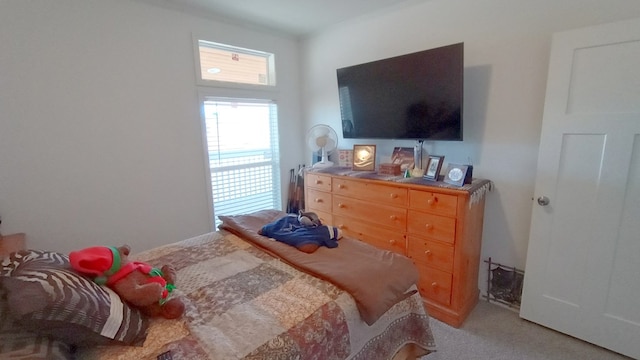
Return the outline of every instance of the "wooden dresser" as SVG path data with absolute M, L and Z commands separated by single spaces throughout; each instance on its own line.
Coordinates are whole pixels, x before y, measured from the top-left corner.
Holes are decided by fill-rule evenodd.
M 412 259 L 420 272 L 419 289 L 431 316 L 456 327 L 460 326 L 479 299 L 478 278 L 484 208 L 484 194 L 490 189 L 491 181 L 476 178 L 472 183 L 459 188 L 440 182 L 430 182 L 420 178 L 406 179 L 368 172 L 354 172 L 347 168 L 307 169 L 304 180 L 306 210 L 316 212 L 324 223 L 339 227 L 347 235 L 378 247 L 405 255 Z

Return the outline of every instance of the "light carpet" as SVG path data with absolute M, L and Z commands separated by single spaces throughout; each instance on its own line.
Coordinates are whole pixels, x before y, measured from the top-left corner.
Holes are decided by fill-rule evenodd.
M 549 329 L 531 322 L 521 319 L 516 312 L 499 305 L 481 300 L 461 327 L 457 329 L 435 319 L 431 318 L 431 326 L 436 342 L 437 352 L 424 356 L 420 360 L 557 360 L 577 359 L 582 360 L 629 360 L 630 358 Z

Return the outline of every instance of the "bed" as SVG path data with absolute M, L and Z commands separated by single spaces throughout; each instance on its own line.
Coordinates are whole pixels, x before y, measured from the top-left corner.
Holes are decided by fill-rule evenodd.
M 289 246 L 257 234 L 257 229 L 285 214 L 274 209 L 251 214 L 225 217 L 220 230 L 131 255 L 137 259 L 156 265 L 171 263 L 178 271 L 177 289 L 173 296 L 181 296 L 186 304 L 185 314 L 180 320 L 147 319 L 125 303 L 118 303 L 117 295 L 73 273 L 64 254 L 31 250 L 16 253 L 3 260 L 0 281 L 0 358 L 59 359 L 380 359 L 414 359 L 435 350 L 429 319 L 415 285 L 417 277 L 409 260 L 399 255 L 374 248 L 350 238 L 343 238 L 336 249 L 321 248 L 312 254 L 305 254 Z

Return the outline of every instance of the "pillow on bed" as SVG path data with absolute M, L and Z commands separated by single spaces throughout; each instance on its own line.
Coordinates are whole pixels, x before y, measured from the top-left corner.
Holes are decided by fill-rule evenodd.
M 149 321 L 139 310 L 130 307 L 121 301 L 117 294 L 105 287 L 100 286 L 71 269 L 67 255 L 54 252 L 31 250 L 22 250 L 3 260 L 0 272 L 0 284 L 7 292 L 7 301 L 10 312 L 17 322 L 24 328 L 59 339 L 73 345 L 137 344 L 144 342 Z
M 0 289 L 0 319 L 3 319 L 0 323 L 0 359 L 27 360 L 62 360 L 74 358 L 73 350 L 71 346 L 60 341 L 51 339 L 46 336 L 27 331 L 23 329 L 11 319 L 7 301 L 7 294 L 1 286 Z

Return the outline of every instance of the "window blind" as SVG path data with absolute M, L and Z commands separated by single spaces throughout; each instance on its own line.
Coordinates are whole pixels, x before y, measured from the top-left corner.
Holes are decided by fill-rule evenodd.
M 266 100 L 233 99 L 221 98 L 207 98 L 204 103 L 206 134 L 215 225 L 219 225 L 218 215 L 234 215 L 266 209 L 281 209 L 280 175 L 277 118 L 277 106 L 275 102 Z

